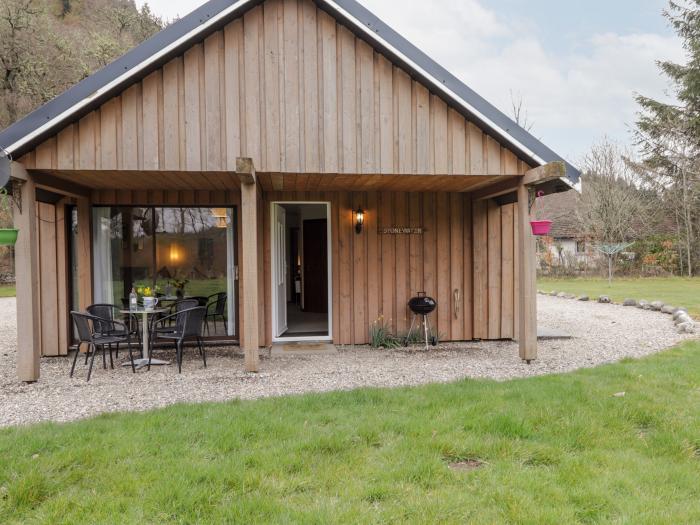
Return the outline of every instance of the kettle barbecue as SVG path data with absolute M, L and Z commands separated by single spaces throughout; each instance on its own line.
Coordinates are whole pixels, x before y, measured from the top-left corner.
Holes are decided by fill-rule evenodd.
M 407 346 L 413 331 L 417 317 L 421 315 L 422 319 L 426 351 L 428 349 L 429 341 L 432 346 L 437 346 L 437 337 L 431 334 L 431 330 L 429 324 L 429 314 L 433 312 L 437 306 L 436 300 L 428 296 L 424 291 L 418 293 L 408 301 L 408 307 L 414 313 L 410 328 L 404 342 Z M 420 329 L 420 323 L 417 328 Z

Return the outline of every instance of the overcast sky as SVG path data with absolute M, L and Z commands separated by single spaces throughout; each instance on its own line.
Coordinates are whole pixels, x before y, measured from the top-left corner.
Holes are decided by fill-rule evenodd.
M 684 55 L 680 42 L 660 15 L 668 0 L 360 0 L 365 6 L 492 103 L 512 116 L 511 95 L 522 100 L 533 126 L 533 133 L 560 154 L 576 162 L 592 144 L 606 134 L 623 143 L 631 143 L 630 128 L 634 124 L 637 107 L 634 98 L 635 92 L 663 99 L 670 85 L 659 73 L 654 61 L 661 59 L 683 61 Z M 201 0 L 148 0 L 151 10 L 166 19 L 182 16 L 205 2 Z

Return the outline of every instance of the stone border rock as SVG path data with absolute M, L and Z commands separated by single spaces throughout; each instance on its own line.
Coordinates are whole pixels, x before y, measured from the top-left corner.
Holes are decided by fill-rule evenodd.
M 688 313 L 686 307 L 676 307 L 658 300 L 650 302 L 644 299 L 637 300 L 633 298 L 627 298 L 621 303 L 614 303 L 608 295 L 601 295 L 595 300 L 601 304 L 621 304 L 626 307 L 634 307 L 645 310 L 656 311 L 663 314 L 670 315 L 676 327 L 677 334 L 695 334 L 698 328 L 697 324 Z M 572 294 L 557 291 L 547 292 L 538 289 L 537 293 L 543 295 L 566 299 L 575 299 L 579 301 L 591 301 L 590 297 L 586 295 L 576 296 Z

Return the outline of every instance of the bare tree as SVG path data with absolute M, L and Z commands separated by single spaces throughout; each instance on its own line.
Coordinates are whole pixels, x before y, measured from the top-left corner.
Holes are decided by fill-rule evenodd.
M 527 110 L 524 107 L 523 96 L 519 93 L 516 99 L 516 96 L 511 88 L 510 92 L 512 116 L 517 124 L 528 132 L 532 131 L 535 122 L 530 121 Z
M 611 280 L 616 256 L 624 247 L 649 234 L 658 222 L 660 203 L 657 193 L 652 189 L 646 187 L 626 160 L 631 154 L 606 138 L 594 146 L 583 161 L 582 191 L 577 208 L 578 219 L 585 234 L 599 246 L 599 250 L 608 257 L 609 276 Z

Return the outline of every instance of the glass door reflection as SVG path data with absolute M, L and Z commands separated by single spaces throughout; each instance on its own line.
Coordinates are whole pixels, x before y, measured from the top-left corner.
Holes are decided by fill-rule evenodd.
M 93 266 L 95 301 L 127 306 L 130 288 L 153 287 L 162 304 L 167 305 L 182 297 L 196 297 L 208 309 L 205 336 L 218 337 L 235 336 L 235 229 L 233 208 L 170 207 L 93 207 Z

